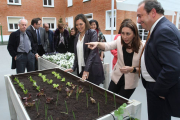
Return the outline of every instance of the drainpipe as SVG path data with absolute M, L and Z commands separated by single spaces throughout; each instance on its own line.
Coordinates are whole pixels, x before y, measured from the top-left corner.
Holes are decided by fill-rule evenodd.
M 2 26 L 0 22 L 0 26 L 1 36 L 1 43 L 3 43 L 3 37 L 2 30 Z

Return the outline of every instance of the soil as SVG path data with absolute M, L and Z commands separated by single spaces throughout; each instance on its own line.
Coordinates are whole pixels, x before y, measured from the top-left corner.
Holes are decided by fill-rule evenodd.
M 94 120 L 105 115 L 110 113 L 115 110 L 114 98 L 113 94 L 107 91 L 107 104 L 105 104 L 105 91 L 102 89 L 88 82 L 82 82 L 76 77 L 59 69 L 48 69 L 50 70 L 46 70 L 28 73 L 17 75 L 12 75 L 11 78 L 13 84 L 15 79 L 13 78 L 18 77 L 19 81 L 23 83 L 24 83 L 24 88 L 28 90 L 28 94 L 26 95 L 24 94 L 22 89 L 16 84 L 14 84 L 14 86 L 18 94 L 22 97 L 26 97 L 30 93 L 33 97 L 27 102 L 31 102 L 35 99 L 40 99 L 39 108 L 39 115 L 37 118 L 37 113 L 36 106 L 30 107 L 26 107 L 27 112 L 32 120 L 48 120 L 48 117 L 52 116 L 53 120 L 75 120 L 73 116 L 72 110 L 74 112 L 76 120 Z M 68 99 L 67 97 L 67 93 L 65 90 L 66 86 L 66 82 L 72 82 L 74 84 L 80 86 L 82 86 L 84 92 L 79 94 L 78 101 L 76 99 L 76 90 L 77 88 L 74 89 L 72 94 Z M 39 72 L 46 76 L 47 79 L 52 79 L 55 84 L 63 85 L 62 91 L 59 92 L 59 98 L 58 96 L 57 107 L 56 104 L 57 96 L 58 92 L 55 88 L 54 90 L 52 83 L 50 86 L 47 82 L 43 82 L 42 78 L 38 76 Z M 38 86 L 42 89 L 44 89 L 44 94 L 45 92 L 46 96 L 35 97 L 39 93 L 36 89 L 32 84 L 28 78 L 30 76 L 36 81 Z M 124 99 L 117 96 L 116 97 L 116 104 L 117 108 L 124 103 L 127 103 L 127 100 Z M 61 80 L 57 79 L 52 73 L 52 71 L 56 71 L 61 77 L 61 78 L 65 77 L 65 82 L 61 82 Z M 96 100 L 96 104 L 93 104 L 90 99 L 91 98 L 88 98 L 88 106 L 87 108 L 87 103 L 86 92 L 88 95 L 88 97 L 91 97 Z M 46 103 L 46 97 L 51 97 L 53 100 L 51 103 L 47 104 Z M 45 118 L 45 103 L 47 106 L 48 104 L 47 118 Z M 67 112 L 66 110 L 65 101 L 66 101 L 68 109 L 68 114 L 67 114 L 61 112 Z M 93 96 L 91 96 L 90 86 L 93 87 Z M 99 103 L 100 110 L 99 115 L 98 117 L 98 102 Z M 22 100 L 23 104 L 26 101 Z M 69 87 L 67 88 L 71 89 L 73 88 Z

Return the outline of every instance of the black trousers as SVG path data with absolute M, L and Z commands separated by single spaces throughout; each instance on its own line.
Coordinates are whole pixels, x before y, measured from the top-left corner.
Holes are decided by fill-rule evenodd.
M 45 53 L 44 49 L 42 45 L 38 45 L 38 50 L 37 51 L 40 57 L 41 56 L 44 54 L 45 54 Z
M 25 68 L 27 68 L 27 72 L 34 71 L 35 69 L 35 56 L 31 51 L 28 53 L 18 53 L 16 60 L 16 72 L 19 73 L 24 73 L 25 72 Z
M 125 84 L 124 73 L 116 85 L 112 80 L 111 80 L 108 90 L 120 95 L 128 99 L 129 99 L 135 90 L 137 88 L 131 89 L 124 89 L 125 85 Z

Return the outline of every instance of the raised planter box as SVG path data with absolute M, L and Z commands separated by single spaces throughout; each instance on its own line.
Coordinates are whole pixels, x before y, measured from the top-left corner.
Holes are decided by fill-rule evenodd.
M 11 120 L 17 120 L 17 116 L 18 116 L 18 120 L 31 120 L 20 98 L 19 97 L 18 93 L 16 91 L 11 79 L 11 76 L 9 75 L 5 75 L 4 78 L 5 78 L 5 82 L 7 91 L 7 95 L 8 99 L 10 112 L 11 118 Z M 120 101 L 124 103 L 124 102 L 129 103 L 125 110 L 124 116 L 128 116 L 131 115 L 133 117 L 140 119 L 141 111 L 141 103 L 137 101 L 133 100 L 132 101 L 122 97 L 118 95 L 116 95 L 117 102 L 118 101 Z M 99 118 L 96 119 L 98 120 L 114 120 L 114 114 L 113 112 L 110 114 L 108 114 Z M 100 91 L 104 91 L 105 89 L 91 83 L 87 81 L 86 82 L 82 84 L 89 84 L 94 86 L 95 90 Z M 33 73 L 37 73 L 35 72 L 29 72 L 31 73 L 27 73 L 16 75 L 14 76 L 19 76 L 28 74 Z M 76 79 L 80 79 L 80 78 L 72 74 L 66 73 L 64 74 L 69 74 L 71 76 L 75 77 Z M 108 91 L 107 90 L 108 94 L 112 94 L 112 92 Z M 63 73 L 64 71 L 60 69 L 62 72 Z M 42 71 L 44 71 L 43 69 Z M 38 70 L 37 72 L 39 72 Z

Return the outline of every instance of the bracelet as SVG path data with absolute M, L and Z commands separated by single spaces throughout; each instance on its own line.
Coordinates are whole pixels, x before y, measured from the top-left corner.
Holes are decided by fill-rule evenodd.
M 133 67 L 133 69 L 129 72 L 132 73 L 134 71 L 134 67 L 133 66 L 130 67 Z

